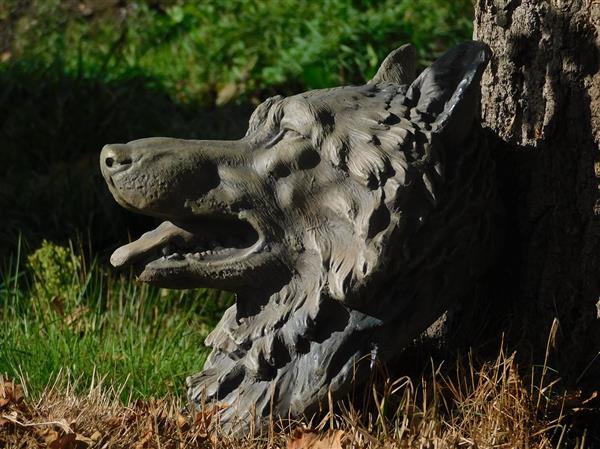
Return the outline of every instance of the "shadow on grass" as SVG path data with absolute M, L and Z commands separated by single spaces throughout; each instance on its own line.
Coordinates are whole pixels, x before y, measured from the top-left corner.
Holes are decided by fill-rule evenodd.
M 97 160 L 101 148 L 105 143 L 123 142 L 150 136 L 170 136 L 183 138 L 232 139 L 244 135 L 252 108 L 250 104 L 234 105 L 212 110 L 197 105 L 178 103 L 158 88 L 154 80 L 138 76 L 108 83 L 99 80 L 71 77 L 52 69 L 37 74 L 16 65 L 0 71 L 0 136 L 2 159 L 0 166 L 0 215 L 2 219 L 0 230 L 0 258 L 5 257 L 15 250 L 20 235 L 34 248 L 43 238 L 61 242 L 85 231 L 84 240 L 89 240 L 95 251 L 101 251 L 126 239 L 129 231 L 135 235 L 148 228 L 148 219 L 129 213 L 118 206 L 110 196 L 101 177 Z

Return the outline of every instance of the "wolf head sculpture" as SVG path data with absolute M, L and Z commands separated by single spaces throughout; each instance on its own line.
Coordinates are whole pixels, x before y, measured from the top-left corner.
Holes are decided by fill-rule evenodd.
M 296 417 L 313 413 L 330 394 L 335 398 L 345 394 L 353 382 L 361 382 L 369 368 L 356 362 L 377 350 L 377 356 L 384 361 L 395 355 L 469 291 L 488 263 L 492 242 L 492 166 L 474 131 L 479 103 L 479 80 L 489 57 L 488 47 L 478 42 L 467 42 L 448 52 L 414 79 L 415 55 L 412 46 L 402 46 L 385 59 L 374 78 L 364 85 L 310 91 L 290 97 L 271 97 L 257 107 L 251 118 L 246 136 L 237 141 L 206 141 L 152 138 L 105 146 L 99 158 L 103 174 L 115 199 L 127 209 L 165 219 L 159 227 L 115 251 L 110 260 L 115 267 L 134 266 L 141 281 L 172 288 L 214 287 L 236 292 L 237 300 L 205 342 L 213 349 L 202 372 L 188 379 L 189 398 L 197 404 L 212 400 L 230 404 L 221 414 L 221 422 L 232 431 L 246 428 L 253 420 L 260 426 L 271 412 L 280 417 Z

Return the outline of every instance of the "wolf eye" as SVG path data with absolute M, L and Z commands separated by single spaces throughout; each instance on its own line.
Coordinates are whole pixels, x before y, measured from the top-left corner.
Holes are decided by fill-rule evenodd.
M 281 141 L 282 139 L 292 137 L 300 137 L 305 138 L 302 134 L 290 128 L 282 128 L 265 146 L 267 149 L 272 147 Z

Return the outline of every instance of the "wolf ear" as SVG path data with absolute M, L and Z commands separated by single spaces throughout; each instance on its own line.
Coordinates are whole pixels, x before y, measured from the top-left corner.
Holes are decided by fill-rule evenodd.
M 460 144 L 469 134 L 475 117 L 478 111 L 480 94 L 479 82 L 492 53 L 486 43 L 475 41 L 463 43 L 444 54 L 429 67 L 423 71 L 408 89 L 407 96 L 413 103 L 416 110 L 433 118 L 433 130 L 442 134 L 443 140 L 450 144 Z
M 369 81 L 369 84 L 388 83 L 392 83 L 401 85 L 405 84 L 409 84 L 415 79 L 416 61 L 416 52 L 414 47 L 410 44 L 405 44 L 390 53 L 383 61 L 373 79 Z

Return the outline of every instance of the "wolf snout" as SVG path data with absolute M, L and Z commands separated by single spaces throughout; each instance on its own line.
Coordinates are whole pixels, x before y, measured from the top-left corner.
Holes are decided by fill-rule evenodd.
M 101 162 L 102 171 L 109 175 L 113 175 L 118 172 L 125 170 L 131 166 L 133 159 L 132 160 L 131 148 L 125 144 L 108 144 L 110 145 L 105 145 L 101 152 L 100 160 Z

